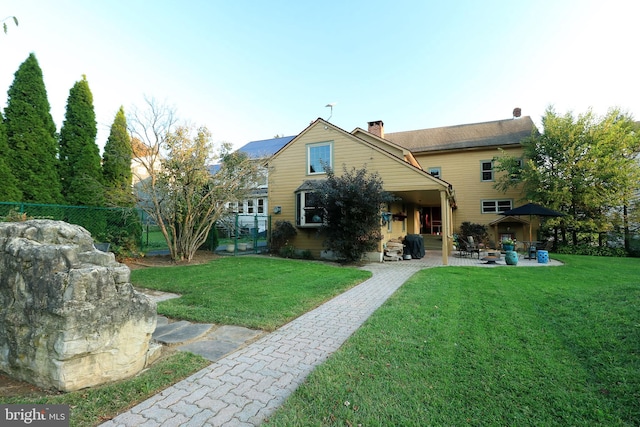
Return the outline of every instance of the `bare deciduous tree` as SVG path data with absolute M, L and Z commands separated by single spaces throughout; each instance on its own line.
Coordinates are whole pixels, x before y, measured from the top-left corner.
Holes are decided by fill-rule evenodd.
M 176 261 L 191 261 L 199 247 L 204 244 L 213 225 L 227 213 L 226 205 L 244 199 L 257 179 L 258 165 L 242 153 L 232 152 L 230 144 L 222 144 L 215 153 L 209 130 L 204 127 L 196 128 L 184 125 L 176 126 L 175 112 L 171 109 L 147 99 L 148 109 L 141 113 L 135 109 L 129 121 L 131 134 L 141 145 L 137 151 L 134 147 L 134 156 L 144 174 L 138 174 L 137 192 L 140 206 L 157 223 L 167 242 L 172 259 Z M 215 173 L 211 173 L 207 165 L 217 161 L 221 166 Z

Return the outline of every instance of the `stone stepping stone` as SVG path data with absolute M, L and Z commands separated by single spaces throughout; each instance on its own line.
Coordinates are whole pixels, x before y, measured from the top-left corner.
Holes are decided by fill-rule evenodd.
M 165 345 L 178 345 L 190 342 L 199 339 L 208 333 L 214 325 L 212 324 L 195 324 L 185 321 L 178 321 L 157 327 L 152 336 L 153 339 Z
M 240 346 L 234 343 L 226 341 L 196 341 L 191 343 L 179 346 L 176 350 L 183 351 L 187 351 L 201 356 L 210 361 L 216 361 L 228 354 L 236 350 Z
M 229 325 L 223 325 L 208 334 L 206 339 L 211 340 L 219 340 L 239 343 L 243 343 L 249 340 L 256 338 L 264 333 L 264 331 L 245 328 L 245 327 Z
M 208 333 L 205 338 L 177 347 L 178 351 L 188 351 L 201 356 L 210 361 L 215 361 L 243 346 L 248 342 L 253 340 L 265 333 L 259 330 L 254 330 L 238 326 L 224 325 Z

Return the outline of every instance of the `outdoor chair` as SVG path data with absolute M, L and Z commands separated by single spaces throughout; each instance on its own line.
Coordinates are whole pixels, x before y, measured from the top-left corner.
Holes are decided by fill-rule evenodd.
M 459 256 L 463 257 L 471 254 L 468 249 L 468 246 L 466 242 L 463 238 L 460 238 L 457 243 L 457 248 L 459 252 Z
M 541 249 L 544 250 L 550 251 L 553 247 L 553 243 L 555 243 L 551 240 L 549 240 L 545 242 Z
M 476 253 L 478 254 L 478 259 L 480 259 L 480 248 L 478 244 L 474 242 L 473 237 L 469 236 L 467 237 L 461 237 L 458 243 L 461 251 L 461 255 L 465 256 L 468 255 L 473 258 L 473 254 Z
M 478 255 L 478 259 L 480 259 L 480 251 L 481 249 L 479 244 L 475 242 L 473 236 L 468 236 L 467 239 L 467 244 L 468 242 L 467 248 L 471 256 L 472 257 L 473 257 L 473 253 L 477 253 Z

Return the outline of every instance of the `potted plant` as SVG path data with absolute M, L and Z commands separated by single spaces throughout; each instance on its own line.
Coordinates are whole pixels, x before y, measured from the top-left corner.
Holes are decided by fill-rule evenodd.
M 510 239 L 511 238 L 507 238 L 502 240 L 502 247 L 504 251 L 513 251 L 514 249 L 515 244 L 514 240 Z

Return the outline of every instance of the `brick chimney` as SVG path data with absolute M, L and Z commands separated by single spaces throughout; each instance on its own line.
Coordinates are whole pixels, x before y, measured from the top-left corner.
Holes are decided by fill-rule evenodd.
M 384 125 L 383 121 L 380 120 L 376 121 L 368 122 L 368 132 L 378 136 L 381 138 L 384 138 Z

